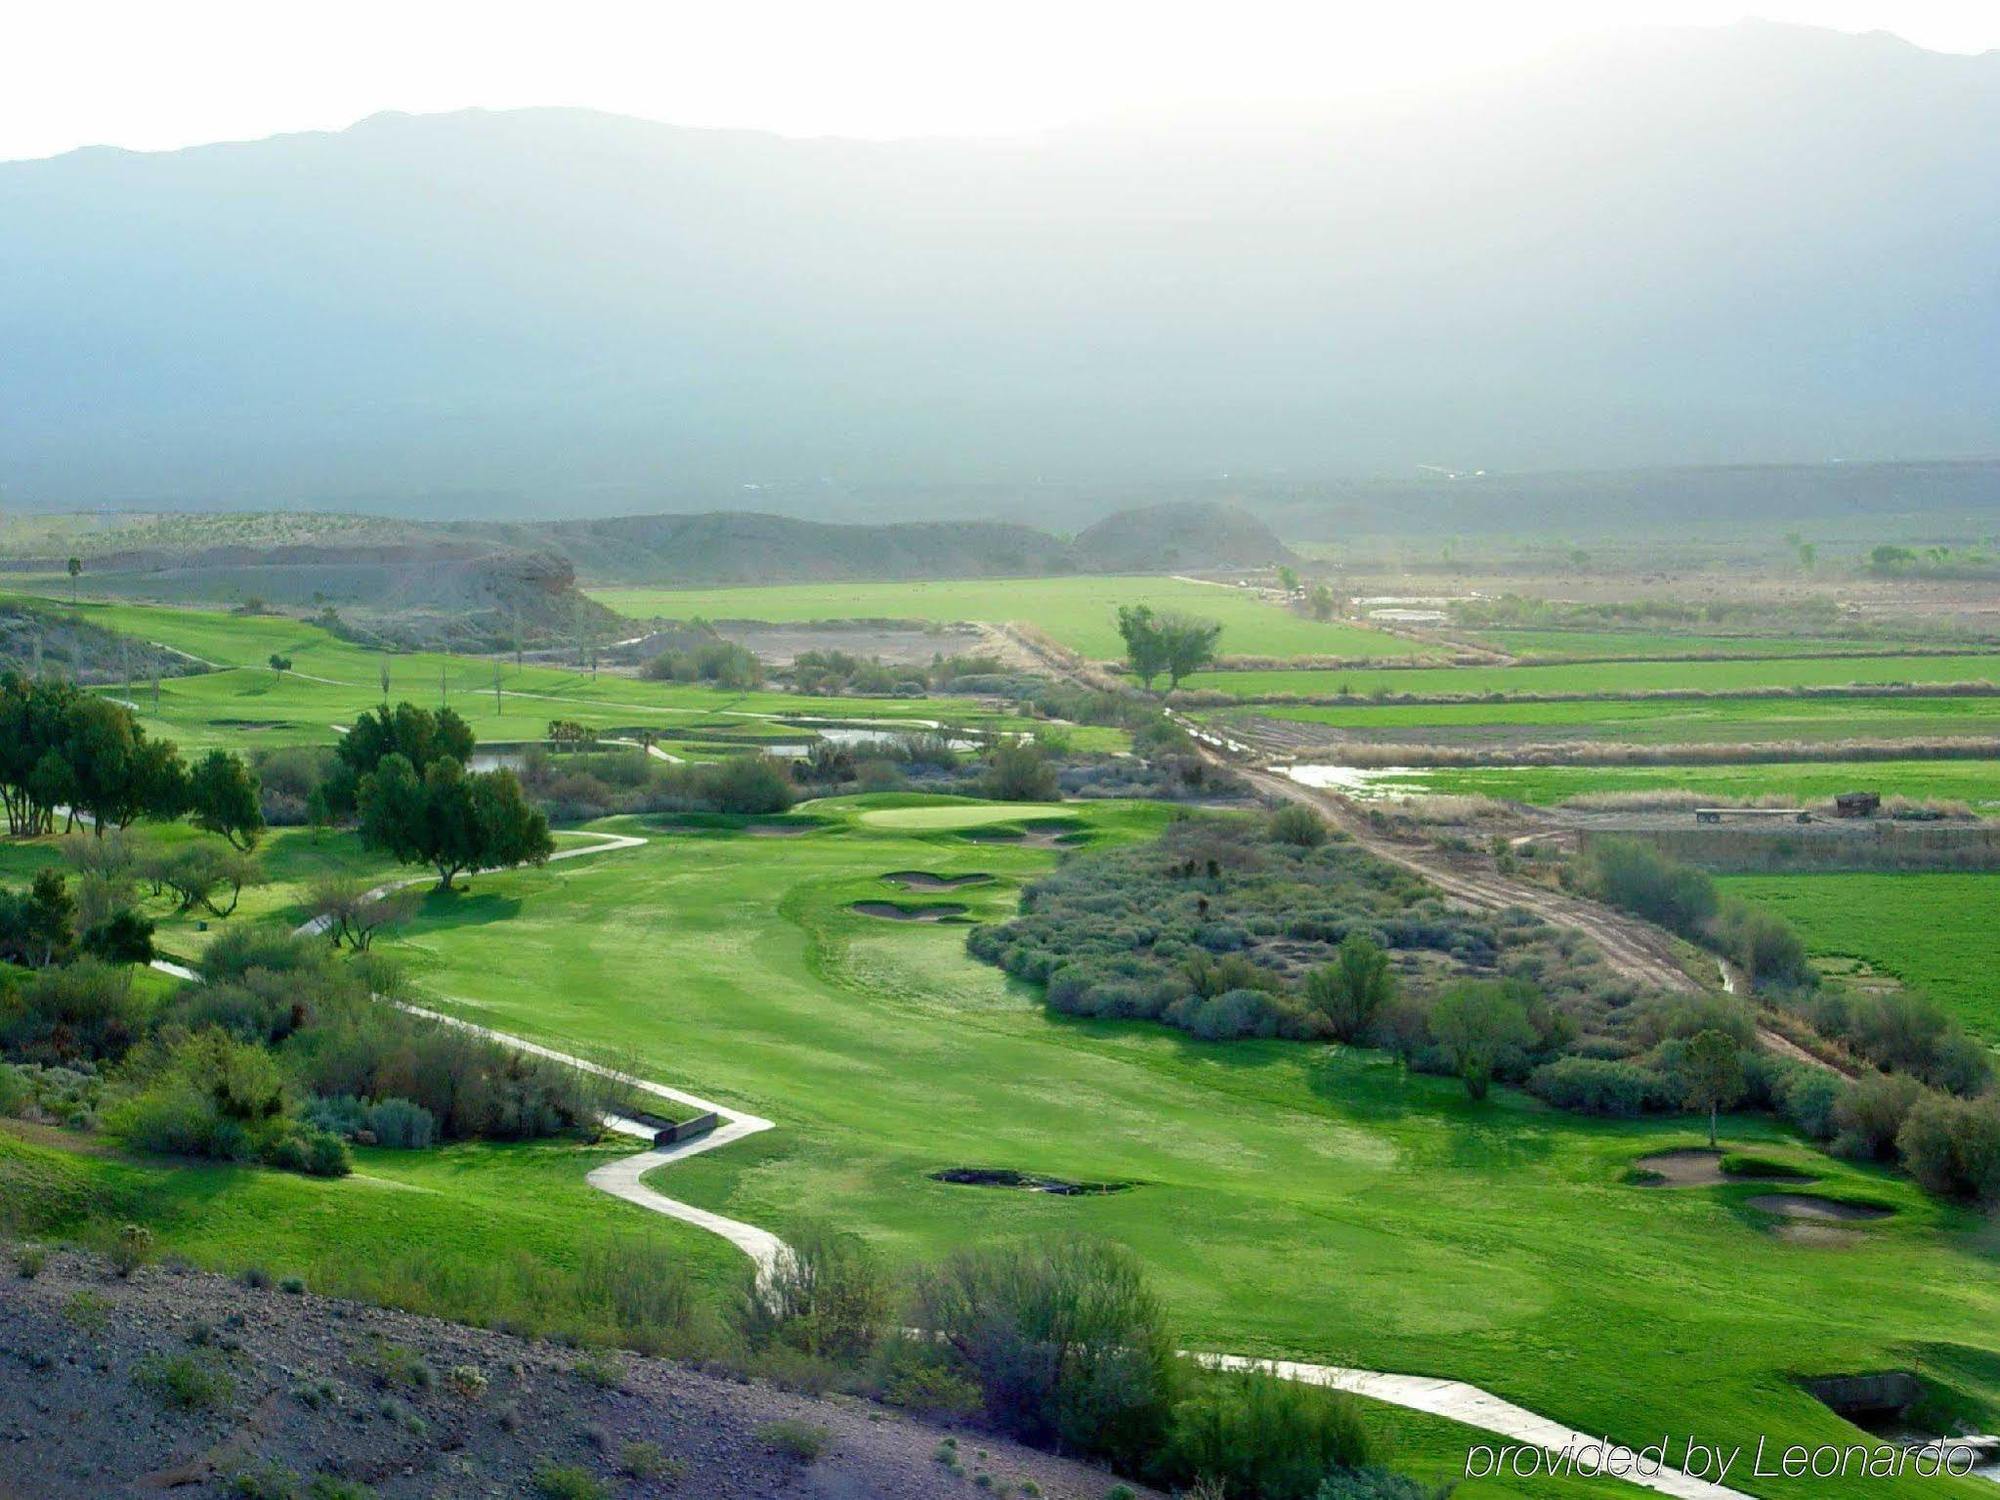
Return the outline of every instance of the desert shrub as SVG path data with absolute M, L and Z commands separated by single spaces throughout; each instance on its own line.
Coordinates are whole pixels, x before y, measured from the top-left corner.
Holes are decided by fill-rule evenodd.
M 657 1443 L 641 1440 L 622 1443 L 619 1453 L 619 1468 L 622 1473 L 636 1479 L 677 1479 L 685 1474 L 685 1464 L 666 1455 Z
M 1222 1496 L 1253 1500 L 1315 1500 L 1325 1475 L 1335 1466 L 1357 1467 L 1371 1458 L 1371 1446 L 1352 1397 L 1326 1388 L 1283 1380 L 1263 1370 L 1205 1376 L 1194 1381 L 1188 1396 L 1175 1407 L 1170 1442 L 1156 1467 L 1159 1477 L 1176 1484 L 1204 1483 Z
M 988 754 L 980 785 L 983 794 L 994 801 L 1043 802 L 1055 800 L 1060 796 L 1057 773 L 1045 750 L 1032 743 L 1015 740 L 1006 740 L 994 746 Z
M 1324 1479 L 1313 1500 L 1448 1500 L 1453 1488 L 1451 1484 L 1429 1485 L 1377 1467 L 1337 1471 Z
M 1897 1136 L 1897 1148 L 1905 1168 L 1929 1192 L 1984 1203 L 2000 1202 L 2000 1099 L 1965 1100 L 1934 1092 L 1922 1096 L 1909 1111 Z
M 405 1099 L 392 1098 L 379 1101 L 366 1110 L 365 1128 L 378 1145 L 402 1149 L 423 1149 L 431 1146 L 436 1140 L 436 1121 L 430 1110 Z
M 885 1341 L 871 1382 L 887 1404 L 922 1413 L 954 1417 L 968 1417 L 981 1410 L 982 1388 L 957 1365 L 949 1351 L 937 1349 L 920 1339 L 898 1338 Z
M 610 1492 L 607 1486 L 582 1467 L 544 1464 L 535 1470 L 532 1479 L 535 1494 L 543 1500 L 609 1500 Z
M 1387 955 L 1369 934 L 1351 930 L 1342 940 L 1334 963 L 1314 969 L 1305 977 L 1305 1003 L 1324 1018 L 1333 1037 L 1344 1042 L 1358 1042 L 1370 1035 L 1376 1017 L 1396 996 L 1396 980 Z
M 1534 1042 L 1535 1034 L 1521 986 L 1508 982 L 1468 981 L 1450 986 L 1432 1005 L 1427 1022 L 1431 1036 L 1443 1052 L 1453 1074 L 1462 1080 L 1471 1099 L 1484 1099 L 1496 1074 L 1518 1072 L 1525 1052 Z
M 215 1362 L 192 1355 L 170 1356 L 155 1354 L 144 1358 L 135 1370 L 133 1380 L 166 1406 L 175 1410 L 192 1412 L 220 1410 L 228 1405 L 234 1393 L 234 1382 L 229 1373 Z
M 1118 1465 L 1137 1465 L 1159 1451 L 1167 1438 L 1180 1372 L 1160 1305 L 1131 1256 L 1119 1248 L 1077 1238 L 965 1250 L 918 1275 L 914 1321 L 934 1334 L 980 1388 L 989 1418 L 1022 1440 L 1103 1457 Z
M 758 1438 L 773 1449 L 801 1462 L 810 1463 L 820 1457 L 831 1445 L 832 1435 L 830 1428 L 793 1419 L 784 1419 L 764 1424 L 755 1430 Z
M 890 1323 L 891 1289 L 887 1274 L 864 1240 L 815 1224 L 794 1229 L 766 1275 L 748 1274 L 737 1305 L 737 1324 L 753 1351 L 781 1343 L 810 1356 L 851 1363 L 865 1356 Z
M 1793 1062 L 1776 1078 L 1773 1088 L 1774 1102 L 1779 1113 L 1808 1137 L 1822 1141 L 1831 1140 L 1837 1131 L 1836 1110 L 1845 1086 L 1844 1081 L 1831 1070 Z
M 1718 921 L 1722 948 L 1743 967 L 1757 989 L 1773 985 L 1811 985 L 1818 979 L 1810 963 L 1804 941 L 1790 924 L 1772 914 L 1734 902 L 1726 905 Z
M 11 1065 L 0 1062 L 0 1117 L 14 1118 L 23 1114 L 32 1099 L 29 1088 L 21 1072 Z
M 0 1050 L 12 1059 L 51 1064 L 117 1060 L 137 1040 L 145 1024 L 145 1006 L 133 987 L 129 972 L 87 957 L 62 967 L 44 970 L 0 995 Z
M 128 1277 L 150 1258 L 153 1250 L 154 1237 L 150 1228 L 137 1224 L 129 1223 L 121 1227 L 113 1243 L 110 1258 L 115 1273 L 121 1277 Z
M 1161 1020 L 1204 1040 L 1219 1041 L 1298 1034 L 1298 1008 L 1288 1005 L 1264 989 L 1247 987 L 1228 990 L 1215 997 L 1189 993 L 1174 1001 L 1161 1013 Z
M 1644 1067 L 1631 1061 L 1568 1056 L 1540 1066 L 1528 1076 L 1528 1091 L 1558 1108 L 1588 1114 L 1629 1119 L 1664 1101 L 1661 1077 Z
M 793 804 L 793 786 L 781 762 L 762 754 L 734 756 L 693 769 L 697 792 L 713 811 L 732 814 L 765 815 L 785 811 Z
M 1628 839 L 1600 839 L 1592 841 L 1584 857 L 1584 877 L 1592 892 L 1605 902 L 1635 913 L 1688 937 L 1695 937 L 1705 931 L 1720 907 L 1714 881 L 1702 871 L 1671 861 L 1643 841 Z
M 1833 1108 L 1834 1139 L 1833 1148 L 1837 1153 L 1851 1157 L 1890 1161 L 1895 1160 L 1897 1139 L 1908 1116 L 1923 1093 L 1920 1083 L 1906 1075 L 1868 1074 L 1849 1083 L 1840 1094 Z
M 1309 808 L 1295 803 L 1279 809 L 1271 815 L 1267 823 L 1267 834 L 1274 841 L 1303 848 L 1315 848 L 1327 842 L 1328 830 L 1323 820 Z

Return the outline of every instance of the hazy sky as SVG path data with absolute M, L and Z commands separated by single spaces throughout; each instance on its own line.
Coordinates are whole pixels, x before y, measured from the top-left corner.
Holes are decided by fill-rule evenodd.
M 1999 0 L 1595 0 L 1006 0 L 268 0 L 61 0 L 54 4 L 0 6 L 0 159 L 44 156 L 89 143 L 155 149 L 301 129 L 339 128 L 377 110 L 436 111 L 472 106 L 583 105 L 693 125 L 753 127 L 794 134 L 898 135 L 1016 131 L 1085 118 L 1247 102 L 1280 107 L 1350 91 L 1411 83 L 1530 54 L 1572 34 L 1620 24 L 1724 24 L 1749 15 L 1853 30 L 1886 29 L 1933 49 L 1972 52 L 2000 47 Z

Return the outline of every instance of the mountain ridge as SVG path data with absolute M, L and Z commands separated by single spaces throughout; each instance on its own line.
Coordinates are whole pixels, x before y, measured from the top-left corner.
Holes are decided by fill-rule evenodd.
M 888 484 L 1166 485 L 1208 475 L 1360 475 L 1470 459 L 1491 470 L 1986 454 L 1999 427 L 2000 227 L 1976 205 L 2000 195 L 2000 55 L 1947 56 L 1871 38 L 1771 27 L 1663 33 L 1554 56 L 1389 104 L 1342 106 L 1314 125 L 1174 131 L 1097 128 L 991 141 L 849 141 L 696 130 L 571 109 L 373 117 L 354 127 L 152 154 L 100 149 L 0 166 L 0 499 L 47 505 L 129 502 L 370 506 L 432 517 L 741 508 L 772 487 L 824 484 L 832 519 L 881 519 L 850 496 Z

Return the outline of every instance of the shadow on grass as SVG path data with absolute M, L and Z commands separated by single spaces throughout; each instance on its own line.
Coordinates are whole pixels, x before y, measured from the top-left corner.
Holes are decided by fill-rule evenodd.
M 523 903 L 520 897 L 474 892 L 438 892 L 434 890 L 426 895 L 418 917 L 424 930 L 434 931 L 472 927 L 509 920 L 520 913 Z

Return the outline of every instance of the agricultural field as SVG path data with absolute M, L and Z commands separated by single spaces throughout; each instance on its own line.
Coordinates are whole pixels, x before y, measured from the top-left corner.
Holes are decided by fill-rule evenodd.
M 1845 791 L 1874 790 L 1886 797 L 1964 802 L 1976 815 L 2000 817 L 2000 764 L 1991 759 L 1792 762 L 1657 766 L 1580 766 L 1449 768 L 1409 768 L 1378 781 L 1381 790 L 1481 795 L 1539 805 L 1554 805 L 1583 794 L 1682 790 L 1720 799 L 1787 798 L 1803 804 L 1827 800 Z
M 1446 634 L 1518 657 L 1554 657 L 1661 658 L 1707 655 L 1764 659 L 1789 657 L 1891 655 L 1926 647 L 1926 641 L 1857 637 L 1817 637 L 1788 634 L 1756 635 L 1709 635 L 1646 631 L 1602 631 L 1547 629 L 1460 629 L 1453 626 Z
M 1160 577 L 1077 576 L 1062 578 L 891 583 L 845 583 L 688 590 L 592 589 L 589 596 L 632 619 L 758 620 L 779 623 L 844 619 L 905 619 L 937 622 L 1026 622 L 1088 659 L 1113 661 L 1123 653 L 1114 618 L 1119 605 L 1148 605 L 1157 612 L 1178 611 L 1219 621 L 1224 627 L 1218 650 L 1224 656 L 1379 658 L 1438 656 L 1444 652 L 1384 632 L 1350 624 L 1318 622 L 1241 588 Z
M 2000 681 L 2000 654 L 1818 658 L 1770 657 L 1721 661 L 1619 661 L 1507 667 L 1422 667 L 1402 669 L 1209 671 L 1192 675 L 1184 685 L 1189 691 L 1213 691 L 1245 698 L 1272 695 L 1323 696 L 1389 694 L 1624 694 L 1682 690 L 1721 693 L 1748 689 Z
M 1718 883 L 1728 892 L 1783 916 L 1799 930 L 1815 960 L 1833 972 L 1857 975 L 1863 983 L 1883 977 L 1930 994 L 1982 1038 L 2000 1045 L 2000 875 L 1989 873 L 1840 873 L 1722 877 Z
M 1629 699 L 1579 702 L 1552 702 L 1344 705 L 1261 704 L 1234 710 L 1203 710 L 1202 717 L 1223 724 L 1261 720 L 1320 727 L 1354 740 L 1473 747 L 1584 741 L 1623 742 L 1640 745 L 1823 742 L 1862 739 L 1919 741 L 1992 736 L 2000 732 L 2000 697 L 1817 696 L 1794 698 Z
M 851 907 L 895 894 L 885 872 L 992 873 L 996 880 L 951 893 L 978 920 L 1010 913 L 1017 884 L 1056 856 L 967 837 L 1005 820 L 1070 814 L 1092 839 L 1139 836 L 1165 814 L 1144 804 L 1028 810 L 886 798 L 813 804 L 814 830 L 793 840 L 718 832 L 662 834 L 636 819 L 608 826 L 656 835 L 642 850 L 491 879 L 392 945 L 426 993 L 458 1014 L 564 1046 L 632 1048 L 650 1074 L 770 1116 L 776 1131 L 669 1169 L 673 1194 L 731 1217 L 780 1225 L 803 1214 L 840 1215 L 901 1261 L 984 1237 L 1073 1227 L 1114 1237 L 1142 1253 L 1188 1332 L 1204 1346 L 1464 1377 L 1564 1420 L 1632 1439 L 1687 1423 L 1690 1354 L 1701 1350 L 1704 1418 L 1717 1428 L 1837 1440 L 1846 1429 L 1787 1381 L 1788 1371 L 1863 1368 L 1972 1342 L 2000 1311 L 2000 1283 L 1978 1218 L 1926 1202 L 1906 1182 L 1809 1153 L 1764 1121 L 1732 1121 L 1730 1137 L 1798 1159 L 1835 1192 L 1892 1203 L 1898 1212 L 1837 1253 L 1777 1241 L 1741 1204 L 1742 1190 L 1654 1194 L 1620 1180 L 1634 1156 L 1691 1139 L 1677 1121 L 1605 1124 L 1554 1114 L 1510 1093 L 1478 1112 L 1451 1082 L 1410 1076 L 1377 1054 L 1272 1043 L 1203 1044 L 1153 1026 L 1057 1019 L 1028 990 L 966 956 L 961 927 L 875 920 Z M 1068 1198 L 938 1184 L 928 1174 L 965 1164 L 1135 1185 L 1125 1193 Z M 1755 1494 L 1896 1494 L 1895 1486 L 1763 1484 Z

